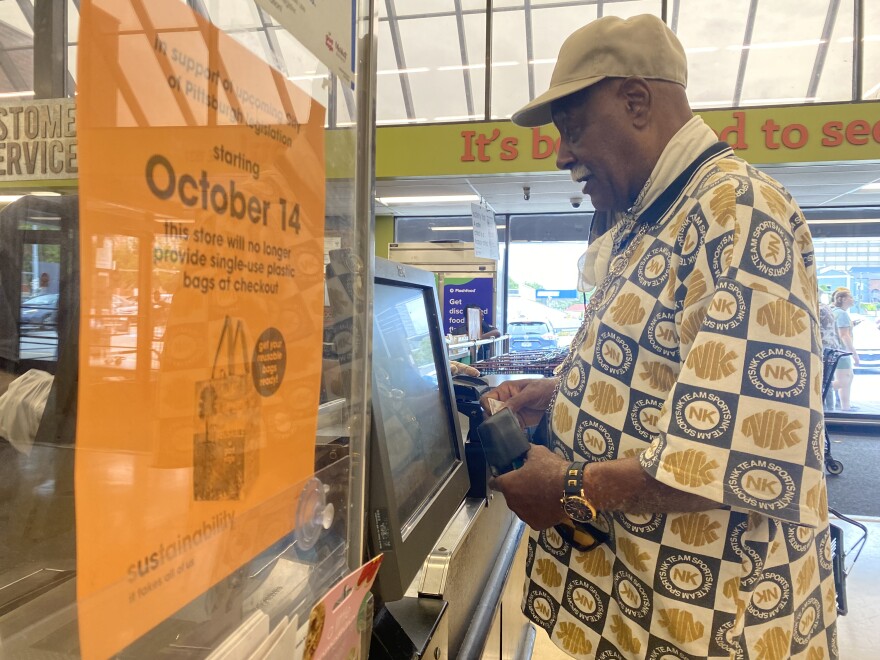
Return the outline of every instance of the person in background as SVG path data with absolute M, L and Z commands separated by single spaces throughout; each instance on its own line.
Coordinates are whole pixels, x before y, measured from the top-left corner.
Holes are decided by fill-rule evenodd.
M 41 295 L 50 293 L 50 277 L 48 273 L 42 272 L 39 278 L 39 286 L 35 295 Z
M 853 344 L 853 323 L 848 311 L 854 303 L 854 299 L 849 288 L 839 287 L 832 293 L 833 312 L 837 331 L 842 349 L 850 352 L 852 356 L 843 356 L 838 363 L 835 375 L 835 386 L 839 399 L 841 411 L 854 411 L 859 409 L 851 405 L 851 390 L 854 377 L 853 367 L 859 365 L 859 356 Z
M 819 302 L 819 321 L 823 350 L 845 350 L 839 336 L 834 315 L 834 309 L 831 305 Z M 824 400 L 824 408 L 827 410 L 833 410 L 837 407 L 835 399 L 837 395 L 838 382 L 834 380 L 829 387 Z
M 505 403 L 526 427 L 550 418 L 550 447 L 532 446 L 522 467 L 492 480 L 510 508 L 533 529 L 528 544 L 523 610 L 564 652 L 581 659 L 708 658 L 837 659 L 836 604 L 823 456 L 821 381 L 822 360 L 818 323 L 818 291 L 811 235 L 799 206 L 780 184 L 736 156 L 688 106 L 686 54 L 674 33 L 655 15 L 603 17 L 575 31 L 563 44 L 546 92 L 512 115 L 513 122 L 524 127 L 554 123 L 560 134 L 556 165 L 581 184 L 596 210 L 614 212 L 608 267 L 600 275 L 571 350 L 553 378 L 508 382 L 483 396 L 486 410 L 491 398 Z

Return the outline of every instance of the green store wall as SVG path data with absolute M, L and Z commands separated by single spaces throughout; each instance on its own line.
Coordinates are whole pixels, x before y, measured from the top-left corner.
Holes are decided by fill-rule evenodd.
M 375 255 L 384 258 L 388 258 L 388 245 L 394 241 L 394 216 L 376 216 L 375 231 Z

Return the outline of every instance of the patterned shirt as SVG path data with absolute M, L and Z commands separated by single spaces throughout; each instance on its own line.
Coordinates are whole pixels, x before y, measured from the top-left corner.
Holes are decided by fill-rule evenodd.
M 811 237 L 801 212 L 784 188 L 725 149 L 703 153 L 640 218 L 653 223 L 598 308 L 572 366 L 564 374 L 551 418 L 555 449 L 569 460 L 602 461 L 637 456 L 646 471 L 661 482 L 717 502 L 720 508 L 700 512 L 641 515 L 602 512 L 598 524 L 610 530 L 610 541 L 584 553 L 572 547 L 552 528 L 530 536 L 523 612 L 569 654 L 578 658 L 739 658 L 824 660 L 837 657 L 836 606 L 823 460 L 822 371 L 816 282 Z

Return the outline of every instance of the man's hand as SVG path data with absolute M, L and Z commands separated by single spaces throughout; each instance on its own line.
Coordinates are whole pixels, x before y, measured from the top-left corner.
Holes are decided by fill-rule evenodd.
M 561 499 L 563 493 L 565 473 L 571 463 L 542 446 L 533 446 L 529 451 L 523 467 L 490 480 L 489 484 L 492 489 L 500 491 L 505 497 L 507 505 L 516 515 L 532 528 L 539 531 L 554 526 L 567 518 L 562 508 Z
M 490 410 L 488 400 L 492 399 L 503 402 L 515 415 L 523 428 L 537 425 L 549 405 L 557 384 L 557 378 L 543 378 L 541 379 L 527 379 L 507 381 L 484 395 L 481 399 L 481 405 L 486 410 Z

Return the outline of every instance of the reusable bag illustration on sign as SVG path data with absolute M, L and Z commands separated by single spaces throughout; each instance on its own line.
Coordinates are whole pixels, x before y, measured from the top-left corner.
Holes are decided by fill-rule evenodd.
M 196 383 L 197 417 L 193 448 L 193 496 L 198 501 L 239 500 L 253 483 L 259 471 L 260 417 L 260 398 L 253 385 L 243 322 L 226 316 L 215 354 L 210 380 Z M 226 351 L 225 366 L 221 366 L 221 356 L 225 345 Z M 240 347 L 241 357 L 236 359 L 236 347 Z

